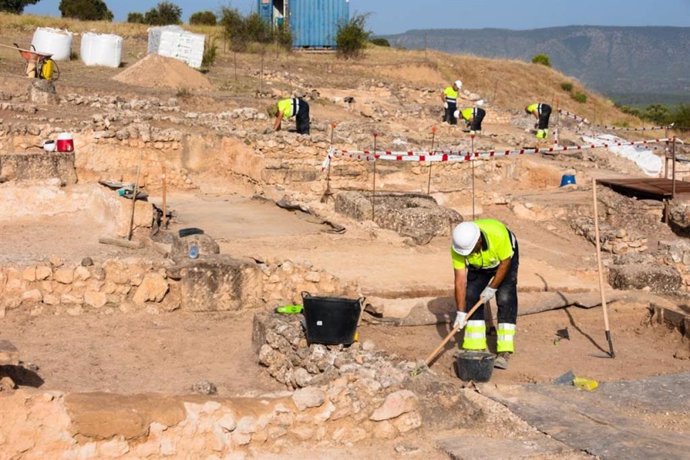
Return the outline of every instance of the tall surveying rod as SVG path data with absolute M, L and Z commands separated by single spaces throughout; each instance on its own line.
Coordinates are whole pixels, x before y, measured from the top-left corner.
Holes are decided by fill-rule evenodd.
M 592 178 L 593 191 L 594 213 L 595 235 L 595 242 L 597 255 L 597 259 L 601 300 L 604 316 L 605 330 L 605 334 L 609 347 L 609 355 L 611 358 L 615 358 L 609 324 L 606 300 L 604 292 L 603 271 L 600 248 L 600 238 L 598 218 L 597 186 L 596 178 Z

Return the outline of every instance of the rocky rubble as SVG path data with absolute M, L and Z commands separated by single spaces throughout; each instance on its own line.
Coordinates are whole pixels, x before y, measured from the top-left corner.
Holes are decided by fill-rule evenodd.
M 301 321 L 302 315 L 282 315 L 274 313 L 258 313 L 254 319 L 252 341 L 259 358 L 259 363 L 266 367 L 271 376 L 289 388 L 301 388 L 313 385 L 323 385 L 344 376 L 359 381 L 373 392 L 401 385 L 414 367 L 414 363 L 399 360 L 394 364 L 395 358 L 375 349 L 374 344 L 370 342 L 360 343 L 356 342 L 350 346 L 334 345 L 308 344 Z

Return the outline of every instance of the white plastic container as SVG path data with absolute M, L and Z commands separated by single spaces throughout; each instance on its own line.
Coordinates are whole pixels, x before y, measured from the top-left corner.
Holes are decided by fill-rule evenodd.
M 153 27 L 148 29 L 148 54 L 154 53 L 162 56 L 171 57 L 185 62 L 191 67 L 199 69 L 202 63 L 205 43 L 205 35 L 192 33 L 185 30 L 178 26 L 171 26 Z
M 86 33 L 81 36 L 80 55 L 81 60 L 88 66 L 103 66 L 117 68 L 120 66 L 122 53 L 123 39 L 119 35 L 105 34 Z
M 52 55 L 52 59 L 59 61 L 64 61 L 70 59 L 72 40 L 72 33 L 66 30 L 50 28 L 37 28 L 33 36 L 31 45 L 35 48 L 35 51 Z

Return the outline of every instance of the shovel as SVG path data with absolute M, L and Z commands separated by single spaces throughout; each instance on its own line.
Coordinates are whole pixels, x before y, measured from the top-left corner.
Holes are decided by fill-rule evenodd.
M 425 360 L 424 364 L 416 367 L 411 373 L 412 376 L 415 376 L 421 373 L 424 369 L 429 367 L 430 363 L 433 361 L 436 356 L 444 347 L 451 338 L 455 336 L 458 332 L 464 328 L 464 324 L 463 326 L 452 329 L 446 337 L 442 341 L 438 346 Z M 470 318 L 473 314 L 484 302 L 480 299 L 469 311 L 466 318 Z

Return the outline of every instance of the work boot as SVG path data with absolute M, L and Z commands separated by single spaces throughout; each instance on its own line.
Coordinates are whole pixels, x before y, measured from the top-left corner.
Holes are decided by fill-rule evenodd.
M 494 367 L 500 369 L 504 369 L 504 370 L 508 368 L 508 362 L 510 358 L 511 353 L 507 352 L 500 352 L 502 353 L 498 353 L 496 358 L 494 362 Z

